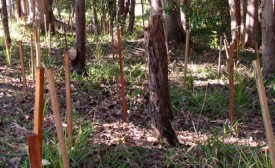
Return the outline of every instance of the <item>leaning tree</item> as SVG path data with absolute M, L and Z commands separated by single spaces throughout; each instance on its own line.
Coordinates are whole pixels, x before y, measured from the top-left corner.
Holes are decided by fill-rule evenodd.
M 173 117 L 170 98 L 169 92 L 168 75 L 168 66 L 167 49 L 165 43 L 165 38 L 162 9 L 161 0 L 151 0 L 151 14 L 149 20 L 149 25 L 147 30 L 145 30 L 145 43 L 146 51 L 148 59 L 149 73 L 149 82 L 150 98 L 149 111 L 150 111 L 153 123 L 160 137 L 166 142 L 172 145 L 178 144 L 178 140 L 171 123 Z

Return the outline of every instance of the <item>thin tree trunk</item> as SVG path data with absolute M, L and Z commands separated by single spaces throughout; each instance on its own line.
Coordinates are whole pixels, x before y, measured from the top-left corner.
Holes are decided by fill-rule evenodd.
M 257 0 L 248 0 L 247 7 L 246 24 L 245 42 L 245 45 L 250 47 L 254 47 L 256 41 L 257 42 L 258 40 L 259 24 L 258 19 L 258 9 L 259 1 Z
M 124 6 L 125 0 L 118 0 L 118 16 L 117 20 L 118 18 L 118 23 L 121 24 L 122 24 L 123 20 L 124 12 Z
M 237 39 L 238 35 L 237 34 L 237 30 L 239 29 L 241 21 L 240 14 L 240 0 L 229 0 L 230 11 L 231 25 L 231 31 L 232 41 Z
M 263 67 L 263 71 L 265 75 L 265 76 L 269 76 L 274 75 L 275 69 L 275 35 L 274 28 L 275 30 L 274 23 L 275 25 L 274 17 L 273 2 L 270 0 L 265 0 L 267 1 L 263 1 L 262 22 L 261 29 L 262 27 L 262 53 Z
M 135 0 L 131 0 L 131 5 L 129 14 L 130 18 L 129 19 L 129 24 L 128 31 L 131 35 L 132 34 L 134 30 L 135 16 L 135 5 L 136 1 Z
M 12 0 L 8 0 L 6 1 L 7 5 L 6 4 L 7 8 L 8 18 L 12 18 L 13 14 L 13 10 L 12 3 L 13 5 Z
M 22 17 L 22 11 L 21 4 L 21 0 L 17 0 L 17 17 L 20 18 Z
M 86 28 L 85 9 L 85 0 L 77 0 L 76 3 L 76 43 L 76 50 L 77 54 L 75 60 L 72 61 L 72 65 L 77 72 L 80 73 L 84 72 L 85 68 L 85 63 L 86 57 L 85 59 L 86 52 L 86 48 L 85 44 L 86 40 Z
M 8 16 L 7 9 L 6 0 L 1 0 L 2 4 L 1 16 L 2 20 L 3 27 L 5 36 L 7 41 L 8 46 L 10 47 L 11 45 L 11 41 L 9 29 Z
M 93 30 L 95 34 L 95 35 L 99 35 L 98 23 L 97 12 L 96 6 L 93 6 Z
M 172 145 L 178 144 L 178 140 L 171 123 L 173 116 L 172 112 L 169 92 L 168 75 L 168 68 L 167 49 L 165 43 L 165 37 L 163 21 L 162 13 L 161 8 L 161 4 L 160 0 L 151 0 L 151 15 L 149 21 L 149 26 L 147 31 L 145 31 L 145 41 L 146 51 L 148 58 L 149 74 L 149 78 L 150 100 L 149 109 L 154 125 L 162 139 Z
M 241 36 L 242 38 L 240 39 L 242 44 L 244 42 L 244 38 L 246 29 L 246 23 L 247 7 L 247 0 L 241 0 L 241 8 L 240 6 L 241 12 L 240 10 L 241 14 Z

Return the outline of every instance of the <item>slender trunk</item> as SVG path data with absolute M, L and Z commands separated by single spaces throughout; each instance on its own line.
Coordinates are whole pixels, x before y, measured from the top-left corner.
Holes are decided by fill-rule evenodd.
M 76 50 L 77 54 L 75 60 L 72 61 L 72 65 L 77 72 L 80 73 L 84 72 L 85 68 L 85 63 L 86 57 L 85 59 L 86 51 L 85 43 L 86 41 L 86 28 L 85 9 L 85 0 L 77 0 L 76 3 L 76 43 Z
M 54 22 L 55 18 L 53 12 L 53 0 L 48 0 L 49 12 L 49 22 L 51 25 L 51 30 L 52 32 L 50 33 L 54 33 Z
M 241 11 L 241 34 L 242 38 L 241 41 L 243 44 L 244 39 L 243 39 L 245 34 L 246 28 L 246 23 L 247 7 L 247 0 L 241 0 L 241 9 L 240 7 Z
M 145 33 L 145 46 L 148 59 L 149 73 L 149 78 L 150 100 L 149 109 L 154 125 L 162 139 L 172 145 L 178 144 L 178 140 L 172 126 L 171 121 L 173 117 L 171 106 L 169 91 L 168 76 L 168 68 L 167 49 L 165 43 L 165 35 L 164 31 L 163 18 L 161 8 L 161 4 L 160 0 L 151 0 L 151 15 L 149 19 L 149 24 L 148 29 Z
M 20 18 L 22 17 L 22 11 L 21 4 L 21 0 L 17 0 L 17 17 Z
M 132 34 L 134 30 L 135 16 L 135 5 L 136 1 L 135 0 L 131 0 L 131 5 L 129 14 L 130 18 L 129 19 L 129 24 L 128 31 L 131 35 Z
M 10 47 L 11 45 L 11 41 L 9 29 L 8 16 L 7 9 L 6 0 L 1 0 L 2 4 L 1 16 L 2 20 L 3 27 L 5 36 L 7 41 L 8 46 Z
M 259 24 L 258 19 L 258 11 L 259 1 L 257 0 L 248 0 L 247 7 L 246 24 L 245 42 L 245 45 L 250 47 L 254 47 L 256 41 L 257 42 L 258 40 Z
M 7 8 L 8 18 L 12 18 L 13 14 L 13 9 L 12 4 L 13 6 L 12 0 L 8 0 L 6 1 L 7 5 Z
M 124 9 L 124 5 L 125 1 L 123 0 L 118 0 L 118 14 L 117 14 L 118 16 L 117 20 L 118 18 L 118 23 L 121 24 L 122 24 L 123 20 Z
M 98 23 L 97 12 L 96 6 L 93 6 L 93 22 L 94 20 L 93 25 L 93 30 L 95 34 L 95 35 L 99 35 Z
M 21 5 L 23 5 L 22 12 L 25 18 L 26 16 L 27 18 L 27 0 L 23 0 L 23 4 Z
M 274 13 L 273 6 L 273 2 L 269 0 L 265 0 L 267 1 L 263 1 L 262 7 L 263 5 L 262 24 L 261 26 L 262 30 L 262 53 L 263 67 L 263 71 L 265 75 L 265 76 L 269 76 L 274 75 L 275 69 L 275 31 L 274 33 L 275 28 Z
M 232 41 L 237 39 L 238 35 L 237 34 L 238 28 L 239 30 L 241 20 L 240 17 L 240 0 L 229 0 L 230 11 L 231 25 L 231 31 Z

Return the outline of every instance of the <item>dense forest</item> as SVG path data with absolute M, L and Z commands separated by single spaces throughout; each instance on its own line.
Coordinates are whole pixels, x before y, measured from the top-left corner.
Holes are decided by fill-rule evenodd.
M 275 149 L 273 129 L 275 121 L 275 1 L 267 0 L 109 0 L 1 0 L 0 5 L 1 20 L 0 31 L 0 167 L 18 168 L 57 167 L 100 167 L 104 168 L 131 167 L 218 167 L 275 167 Z

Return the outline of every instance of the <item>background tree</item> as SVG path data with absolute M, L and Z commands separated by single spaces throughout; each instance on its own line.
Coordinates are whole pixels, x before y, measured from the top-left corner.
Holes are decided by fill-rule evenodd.
M 150 101 L 149 108 L 153 122 L 154 126 L 158 131 L 160 137 L 170 144 L 174 145 L 178 144 L 178 140 L 176 135 L 172 127 L 171 122 L 173 118 L 173 114 L 172 112 L 169 92 L 168 75 L 168 66 L 167 49 L 165 43 L 165 38 L 162 11 L 161 0 L 151 0 L 151 14 L 149 20 L 149 24 L 148 29 L 145 33 L 145 46 L 148 59 L 149 73 L 149 83 Z
M 237 39 L 238 36 L 236 31 L 240 28 L 241 19 L 240 16 L 240 0 L 229 0 L 230 11 L 231 25 L 231 33 L 232 41 L 236 39 Z
M 133 33 L 135 20 L 135 7 L 136 1 L 135 0 L 131 0 L 130 6 L 129 17 L 129 22 L 128 31 L 131 35 Z
M 263 66 L 263 70 L 265 75 L 268 76 L 274 75 L 275 69 L 275 30 L 274 6 L 274 2 L 270 0 L 265 0 L 267 1 L 263 1 L 262 7 L 263 5 L 262 18 L 262 22 L 261 26 L 262 32 L 262 54 Z
M 84 72 L 85 68 L 86 52 L 86 27 L 85 8 L 85 0 L 76 0 L 76 53 L 77 51 L 76 58 L 72 61 L 72 65 L 77 72 L 80 73 Z
M 3 26 L 4 32 L 8 46 L 10 47 L 11 45 L 11 41 L 9 29 L 8 16 L 7 9 L 6 0 L 1 0 L 2 5 L 1 16 Z
M 165 4 L 167 4 L 168 14 L 167 14 L 165 19 L 167 27 L 167 31 L 168 41 L 174 41 L 179 43 L 180 42 L 185 42 L 185 37 L 183 27 L 181 23 L 181 18 L 180 7 L 177 1 L 171 0 L 173 1 L 167 1 L 169 2 Z
M 247 9 L 246 20 L 245 37 L 245 45 L 250 47 L 254 47 L 256 41 L 257 42 L 258 40 L 259 26 L 258 15 L 258 11 L 259 1 L 257 0 L 248 0 L 247 3 Z

